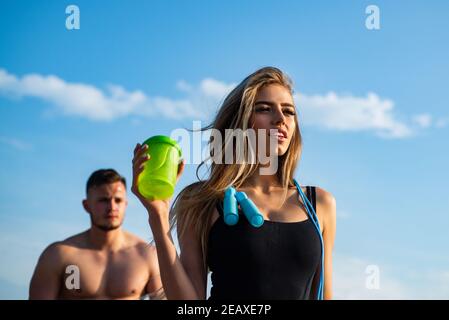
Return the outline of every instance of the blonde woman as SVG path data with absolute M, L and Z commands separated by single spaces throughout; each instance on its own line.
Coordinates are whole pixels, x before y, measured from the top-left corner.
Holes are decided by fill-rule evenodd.
M 146 146 L 137 145 L 134 152 L 133 167 L 133 191 L 148 211 L 150 224 L 156 245 L 160 267 L 161 277 L 166 294 L 169 299 L 206 299 L 208 271 L 212 272 L 211 299 L 320 299 L 318 284 L 321 280 L 321 298 L 332 299 L 332 253 L 336 229 L 336 202 L 332 194 L 318 187 L 300 187 L 292 178 L 301 154 L 302 142 L 297 114 L 298 110 L 293 100 L 291 80 L 280 70 L 273 67 L 265 67 L 248 76 L 226 97 L 215 119 L 209 127 L 218 130 L 225 138 L 225 129 L 263 129 L 277 141 L 276 159 L 279 163 L 275 174 L 261 174 L 259 161 L 227 164 L 211 163 L 208 179 L 191 184 L 179 193 L 170 211 L 169 200 L 149 201 L 141 196 L 136 187 L 137 176 L 142 172 L 144 163 L 149 159 L 144 153 Z M 247 194 L 262 214 L 265 223 L 256 229 L 242 216 L 234 226 L 226 225 L 223 218 L 222 204 L 225 190 L 231 186 Z M 300 193 L 307 194 L 316 214 L 318 224 L 314 223 Z M 170 234 L 170 229 L 176 224 L 180 248 L 179 257 Z M 223 138 L 222 151 L 230 142 Z M 180 164 L 178 177 L 182 173 L 184 165 Z

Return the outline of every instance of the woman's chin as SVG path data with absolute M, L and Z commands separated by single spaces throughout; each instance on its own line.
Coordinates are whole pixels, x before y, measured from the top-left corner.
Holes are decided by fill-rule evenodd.
M 283 147 L 278 147 L 277 151 L 277 155 L 279 156 L 283 156 L 287 151 L 287 148 L 286 148 L 282 146 Z

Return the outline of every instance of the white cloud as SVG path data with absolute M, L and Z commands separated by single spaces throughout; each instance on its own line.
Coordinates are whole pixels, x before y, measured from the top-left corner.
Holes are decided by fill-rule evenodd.
M 412 119 L 413 121 L 421 127 L 423 128 L 427 128 L 431 126 L 432 122 L 432 116 L 428 114 L 421 114 L 419 115 L 415 115 Z
M 237 84 L 234 83 L 228 84 L 209 78 L 205 78 L 207 79 L 202 80 L 200 85 L 201 93 L 207 96 L 214 98 L 218 100 L 222 98 L 230 92 Z
M 55 105 L 59 111 L 66 115 L 71 115 L 85 117 L 91 120 L 101 121 L 105 121 L 132 114 L 154 116 L 161 114 L 166 117 L 171 118 L 193 117 L 199 115 L 198 110 L 196 110 L 189 100 L 176 100 L 160 97 L 147 97 L 142 91 L 127 91 L 123 87 L 115 85 L 109 85 L 104 91 L 92 85 L 80 83 L 70 83 L 52 75 L 48 76 L 44 76 L 37 74 L 29 74 L 19 78 L 0 68 L 0 93 L 7 96 L 28 97 L 33 97 L 42 99 Z
M 333 92 L 330 92 L 325 95 L 314 95 L 296 94 L 295 97 L 305 125 L 311 125 L 341 131 L 363 131 L 367 130 L 375 132 L 377 136 L 392 138 L 404 138 L 412 135 L 412 129 L 406 124 L 396 119 L 393 112 L 394 106 L 394 102 L 389 99 L 381 99 L 376 93 L 368 93 L 366 97 L 357 97 L 349 95 L 340 96 Z
M 218 109 L 220 104 L 226 96 L 237 84 L 233 83 L 228 84 L 211 78 L 205 78 L 200 82 L 198 86 L 194 86 L 182 80 L 177 83 L 177 88 L 187 94 L 186 100 L 190 101 L 192 107 L 199 111 L 200 115 L 197 119 L 209 119 Z
M 16 138 L 12 138 L 8 137 L 0 136 L 0 143 L 2 143 L 21 151 L 28 151 L 32 149 L 32 148 L 31 144 L 28 143 Z
M 426 114 L 419 114 L 412 117 L 412 121 L 416 124 L 421 128 L 428 128 L 432 127 L 437 128 L 442 128 L 446 127 L 449 123 L 449 118 L 445 117 L 440 118 L 436 118 L 429 114 L 425 113 Z
M 106 93 L 94 86 L 80 83 L 69 83 L 55 76 L 44 76 L 37 74 L 31 74 L 25 75 L 20 79 L 4 70 L 0 69 L 0 92 L 10 95 L 22 97 L 33 97 L 40 98 L 57 106 L 60 111 L 67 115 L 73 115 L 82 116 L 94 120 L 109 120 L 129 113 L 146 100 L 144 95 L 141 91 L 129 92 L 119 86 L 109 86 Z
M 441 118 L 436 121 L 435 126 L 438 128 L 442 128 L 446 127 L 449 123 L 449 118 Z
M 210 78 L 204 78 L 200 83 L 198 87 L 194 87 L 185 81 L 184 80 L 178 81 L 177 86 L 178 89 L 187 93 L 191 96 L 201 95 L 213 98 L 219 100 L 225 97 L 237 84 L 235 83 L 227 84 L 223 82 Z
M 205 78 L 197 85 L 190 84 L 185 81 L 179 81 L 176 85 L 177 89 L 184 93 L 185 97 L 181 99 L 174 99 L 167 97 L 149 97 L 141 91 L 127 91 L 122 86 L 110 85 L 104 91 L 92 85 L 79 83 L 69 83 L 55 76 L 44 76 L 36 74 L 29 74 L 19 78 L 0 68 L 0 94 L 11 96 L 39 98 L 51 103 L 63 114 L 80 116 L 93 120 L 109 120 L 129 115 L 151 117 L 162 116 L 169 119 L 183 119 L 188 118 L 200 120 L 208 120 L 217 110 L 219 105 L 228 93 L 235 87 L 236 83 L 226 83 L 210 78 Z M 448 119 L 432 120 L 432 116 L 428 114 L 420 114 L 412 116 L 409 122 L 399 119 L 394 111 L 394 103 L 391 99 L 381 98 L 375 93 L 369 93 L 365 96 L 339 95 L 332 91 L 322 95 L 295 94 L 295 99 L 299 107 L 300 119 L 305 125 L 325 128 L 329 130 L 348 131 L 352 132 L 367 131 L 384 138 L 406 138 L 414 135 L 418 129 L 428 128 L 434 123 L 437 128 L 445 127 L 448 123 Z

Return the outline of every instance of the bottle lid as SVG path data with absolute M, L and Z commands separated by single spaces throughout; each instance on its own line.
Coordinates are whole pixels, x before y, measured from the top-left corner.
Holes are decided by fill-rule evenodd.
M 149 145 L 152 143 L 166 143 L 171 145 L 177 149 L 180 157 L 182 156 L 182 152 L 180 147 L 176 141 L 167 136 L 163 135 L 157 135 L 151 137 L 146 140 L 145 140 L 144 144 L 148 144 Z

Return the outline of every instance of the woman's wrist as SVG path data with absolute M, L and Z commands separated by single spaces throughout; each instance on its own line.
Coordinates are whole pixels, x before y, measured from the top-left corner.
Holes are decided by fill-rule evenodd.
M 168 212 L 153 212 L 150 210 L 148 210 L 149 218 L 149 223 L 154 237 L 155 237 L 166 234 L 170 232 L 170 225 L 168 216 Z

